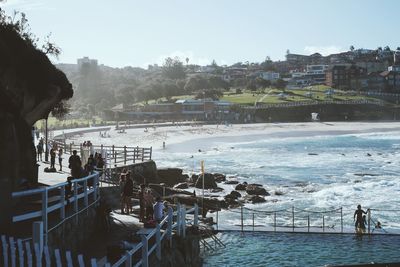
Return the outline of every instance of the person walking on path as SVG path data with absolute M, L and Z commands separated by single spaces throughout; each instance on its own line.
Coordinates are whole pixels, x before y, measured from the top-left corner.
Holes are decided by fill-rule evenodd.
M 52 148 L 50 151 L 50 167 L 51 169 L 55 169 L 55 163 L 56 153 L 54 149 Z
M 60 148 L 58 152 L 58 156 L 59 166 L 60 166 L 59 171 L 62 171 L 62 166 L 63 152 L 62 148 Z
M 145 207 L 146 211 L 145 214 L 145 218 L 147 221 L 151 220 L 154 212 L 153 207 L 154 199 L 150 188 L 146 187 L 144 195 Z

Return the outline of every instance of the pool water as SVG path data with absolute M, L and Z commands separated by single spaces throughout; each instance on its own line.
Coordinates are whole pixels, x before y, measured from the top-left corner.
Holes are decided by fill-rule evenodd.
M 273 233 L 251 232 L 239 233 L 241 232 L 225 232 L 219 234 L 219 238 L 226 244 L 226 248 L 221 248 L 212 254 L 206 255 L 204 259 L 204 266 L 318 266 L 335 265 L 377 263 L 400 262 L 400 236 L 389 235 L 359 236 L 348 234 L 313 234 L 291 233 Z

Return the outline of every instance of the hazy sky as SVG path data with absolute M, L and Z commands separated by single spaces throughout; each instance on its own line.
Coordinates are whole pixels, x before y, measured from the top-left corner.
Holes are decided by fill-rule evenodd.
M 52 31 L 52 38 L 63 50 L 58 62 L 73 63 L 80 57 L 87 56 L 98 59 L 100 63 L 116 67 L 131 66 L 145 67 L 149 64 L 156 63 L 161 64 L 166 56 L 178 56 L 183 60 L 188 56 L 191 63 L 206 65 L 215 59 L 218 64 L 232 64 L 239 61 L 262 62 L 268 55 L 274 60 L 283 60 L 287 49 L 294 53 L 310 54 L 316 52 L 326 54 L 348 50 L 349 46 L 372 48 L 388 45 L 393 49 L 400 45 L 400 38 L 398 33 L 400 1 L 394 0 L 235 0 L 114 0 L 110 1 L 94 0 L 8 0 L 4 3 L 0 0 L 0 5 L 9 15 L 15 9 L 26 13 L 33 32 L 42 38 Z

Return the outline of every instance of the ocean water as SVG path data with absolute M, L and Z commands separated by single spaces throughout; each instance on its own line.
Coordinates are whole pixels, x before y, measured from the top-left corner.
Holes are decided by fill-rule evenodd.
M 226 244 L 226 248 L 221 248 L 212 254 L 204 258 L 204 267 L 219 266 L 250 266 L 255 267 L 308 266 L 306 267 L 353 264 L 381 263 L 400 262 L 400 238 L 397 236 L 365 236 L 343 235 L 307 234 L 271 233 L 248 233 L 231 232 L 219 234 L 219 238 Z
M 362 134 L 334 134 L 311 136 L 293 136 L 282 138 L 263 135 L 252 135 L 237 137 L 221 137 L 198 139 L 169 145 L 166 150 L 155 151 L 154 157 L 159 167 L 181 167 L 188 173 L 200 171 L 200 161 L 204 160 L 206 171 L 224 173 L 231 179 L 243 182 L 262 184 L 271 195 L 266 197 L 267 202 L 259 204 L 246 204 L 247 208 L 270 211 L 295 208 L 316 211 L 323 211 L 343 208 L 344 227 L 353 225 L 353 214 L 357 204 L 372 209 L 371 219 L 384 223 L 386 228 L 400 229 L 399 197 L 400 189 L 400 132 L 375 132 Z M 229 212 L 219 212 L 219 225 L 239 224 L 241 215 Z M 339 214 L 326 214 L 326 225 L 341 224 L 337 221 Z M 260 217 L 255 217 L 255 224 L 265 224 L 266 220 L 271 222 L 272 218 Z M 228 194 L 236 185 L 221 185 Z M 314 219 L 314 224 L 321 223 L 321 215 Z M 291 222 L 287 217 L 287 225 Z

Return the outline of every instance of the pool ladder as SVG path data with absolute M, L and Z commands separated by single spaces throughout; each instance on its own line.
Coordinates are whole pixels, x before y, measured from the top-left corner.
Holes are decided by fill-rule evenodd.
M 216 235 L 213 231 L 206 229 L 208 230 L 203 230 L 203 232 L 202 236 L 200 240 L 200 244 L 203 249 L 203 252 L 214 252 L 219 248 L 225 248 L 226 246 Z

